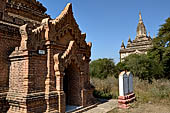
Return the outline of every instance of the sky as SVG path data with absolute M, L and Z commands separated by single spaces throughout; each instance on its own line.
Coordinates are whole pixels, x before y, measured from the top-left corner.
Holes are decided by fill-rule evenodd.
M 150 32 L 151 37 L 153 37 L 153 35 L 157 36 L 158 31 L 160 27 L 170 15 L 170 0 L 39 0 L 47 9 L 46 13 L 50 15 L 53 19 L 57 17 L 61 12 L 63 10 L 67 3 L 72 3 L 73 11 L 74 16 L 77 22 L 82 33 L 86 33 L 87 34 L 86 41 L 88 42 L 92 42 L 92 52 L 91 59 L 94 60 L 101 58 L 110 58 L 114 59 L 115 63 L 118 63 L 120 61 L 119 56 L 119 52 L 122 41 L 123 40 L 126 46 L 130 35 L 132 41 L 133 39 L 134 41 L 136 34 L 136 30 L 139 18 L 139 12 L 141 11 L 142 16 L 147 32 Z

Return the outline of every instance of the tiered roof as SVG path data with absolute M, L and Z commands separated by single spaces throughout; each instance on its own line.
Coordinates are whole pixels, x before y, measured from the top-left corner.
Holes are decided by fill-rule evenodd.
M 129 37 L 128 43 L 126 47 L 122 48 L 122 47 L 121 45 L 120 54 L 123 53 L 135 53 L 137 51 L 139 53 L 143 53 L 147 51 L 149 47 L 150 48 L 152 45 L 152 37 L 151 39 L 150 34 L 148 37 L 147 32 L 145 26 L 143 22 L 142 16 L 141 15 L 141 11 L 139 14 L 139 21 L 137 27 L 137 31 L 136 35 L 135 40 L 131 41 L 131 38 Z

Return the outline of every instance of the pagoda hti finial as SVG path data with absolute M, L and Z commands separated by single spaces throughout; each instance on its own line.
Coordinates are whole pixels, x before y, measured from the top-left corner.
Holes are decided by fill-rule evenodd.
M 142 22 L 143 22 L 141 14 L 141 10 L 139 13 L 139 21 Z

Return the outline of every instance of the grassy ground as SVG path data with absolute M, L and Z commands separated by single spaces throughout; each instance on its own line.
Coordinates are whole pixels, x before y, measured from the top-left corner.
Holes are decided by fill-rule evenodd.
M 147 81 L 141 81 L 137 78 L 134 77 L 134 91 L 136 95 L 137 101 L 132 104 L 131 103 L 131 108 L 126 110 L 118 109 L 119 108 L 114 109 L 108 113 L 170 113 L 170 80 L 160 79 L 162 80 L 153 80 L 153 83 L 149 85 Z M 112 98 L 117 98 L 118 96 L 118 81 L 117 79 L 113 77 L 109 77 L 108 79 L 102 80 L 96 78 L 92 78 L 91 81 L 96 88 L 96 92 L 100 92 L 101 93 L 96 93 L 97 96 L 104 98 L 111 95 Z

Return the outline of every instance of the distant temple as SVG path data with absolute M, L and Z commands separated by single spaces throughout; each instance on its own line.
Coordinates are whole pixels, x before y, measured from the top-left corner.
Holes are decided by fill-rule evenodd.
M 141 12 L 139 14 L 139 22 L 137 28 L 137 32 L 135 40 L 131 41 L 131 38 L 129 37 L 128 43 L 126 47 L 125 46 L 123 40 L 122 42 L 120 52 L 119 50 L 120 56 L 120 62 L 124 60 L 124 58 L 131 54 L 146 54 L 148 49 L 151 48 L 152 44 L 152 37 L 151 39 L 150 34 L 149 32 L 147 36 L 147 32 L 144 24 L 142 19 Z

